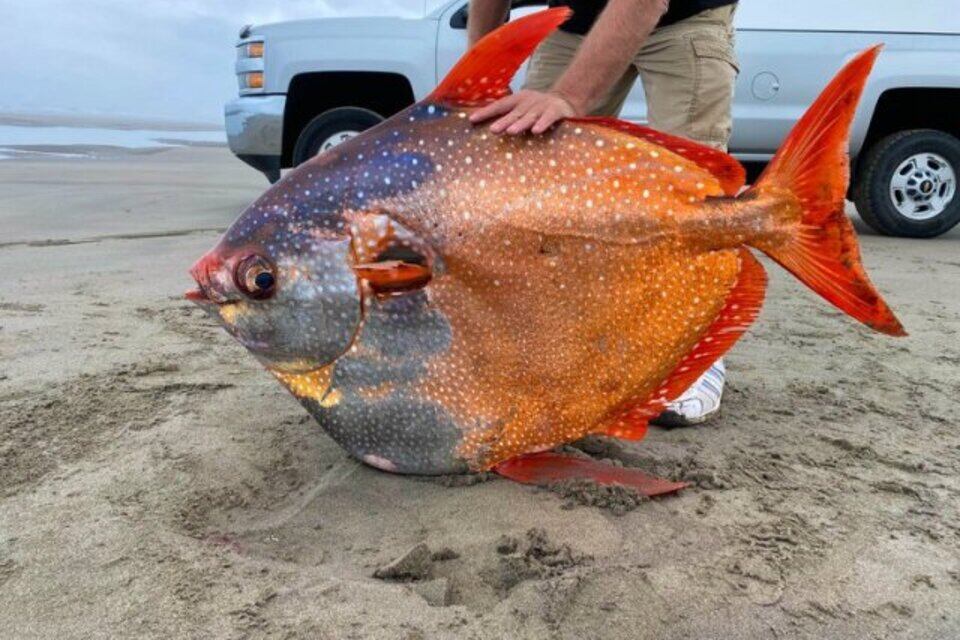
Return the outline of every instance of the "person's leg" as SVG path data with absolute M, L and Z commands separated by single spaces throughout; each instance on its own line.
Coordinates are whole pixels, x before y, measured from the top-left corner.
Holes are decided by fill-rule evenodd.
M 647 40 L 634 62 L 642 78 L 650 126 L 661 131 L 688 138 L 716 148 L 726 149 L 732 128 L 732 106 L 734 86 L 738 70 L 734 49 L 733 6 L 709 10 L 676 24 L 656 30 Z
M 583 36 L 556 30 L 538 46 L 530 60 L 523 86 L 524 89 L 548 91 L 569 65 L 583 40 Z M 592 110 L 590 115 L 617 115 L 625 102 L 626 98 L 636 79 L 638 72 L 632 65 L 596 108 Z
M 524 83 L 522 88 L 539 91 L 548 91 L 569 65 L 582 41 L 583 37 L 557 30 L 541 42 L 532 55 L 527 67 Z
M 706 11 L 685 21 L 654 31 L 635 60 L 643 82 L 650 124 L 653 128 L 725 150 L 728 144 L 732 126 L 731 112 L 734 86 L 738 70 L 734 50 L 733 6 Z M 719 411 L 725 380 L 725 368 L 721 358 L 709 370 L 653 422 L 662 426 L 681 426 L 702 423 Z

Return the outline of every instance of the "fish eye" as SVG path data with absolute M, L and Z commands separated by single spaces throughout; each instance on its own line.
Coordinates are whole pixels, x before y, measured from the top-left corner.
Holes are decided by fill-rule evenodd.
M 253 299 L 266 299 L 273 294 L 276 284 L 276 276 L 274 267 L 267 259 L 262 256 L 254 254 L 246 257 L 238 263 L 234 275 L 234 279 L 237 286 L 244 294 Z

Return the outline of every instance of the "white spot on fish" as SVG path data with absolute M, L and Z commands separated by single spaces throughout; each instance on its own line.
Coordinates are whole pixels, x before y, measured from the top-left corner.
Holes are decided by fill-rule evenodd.
M 385 471 L 396 472 L 397 468 L 394 463 L 387 459 L 373 454 L 365 454 L 362 459 L 366 464 Z

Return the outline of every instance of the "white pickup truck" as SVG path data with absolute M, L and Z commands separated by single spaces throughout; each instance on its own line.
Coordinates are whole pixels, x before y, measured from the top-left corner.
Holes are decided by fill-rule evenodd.
M 851 155 L 853 159 L 851 195 L 862 218 L 879 232 L 897 236 L 930 237 L 942 234 L 960 222 L 960 7 L 955 0 L 919 0 L 910 4 L 885 0 L 803 0 L 742 0 L 736 18 L 740 73 L 736 88 L 732 152 L 747 164 L 768 161 L 794 123 L 849 56 L 879 41 L 887 44 L 867 87 L 852 133 Z M 229 145 L 236 155 L 275 182 L 283 168 L 292 167 L 388 117 L 427 95 L 466 49 L 466 0 L 448 0 L 422 18 L 331 18 L 291 21 L 243 28 L 237 48 L 238 97 L 224 107 Z M 639 82 L 622 111 L 622 118 L 642 122 L 647 114 Z M 534 10 L 546 0 L 513 2 L 512 18 Z

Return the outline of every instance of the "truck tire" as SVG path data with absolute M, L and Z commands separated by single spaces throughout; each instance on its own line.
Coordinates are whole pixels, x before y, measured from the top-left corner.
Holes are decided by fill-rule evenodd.
M 960 193 L 957 188 L 960 175 L 960 139 L 941 131 L 925 129 L 898 132 L 882 139 L 873 145 L 859 163 L 854 199 L 861 218 L 871 227 L 882 234 L 901 237 L 928 238 L 940 235 L 948 231 L 960 222 Z
M 294 147 L 292 159 L 295 166 L 383 121 L 383 117 L 372 111 L 357 107 L 339 107 L 327 111 L 313 118 L 302 130 Z

